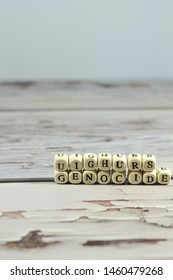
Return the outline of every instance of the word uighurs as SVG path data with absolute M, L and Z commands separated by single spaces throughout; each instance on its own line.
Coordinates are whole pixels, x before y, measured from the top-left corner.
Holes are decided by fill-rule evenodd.
M 68 183 L 75 184 L 81 184 L 83 183 L 87 185 L 98 184 L 106 185 L 109 184 L 119 185 L 126 184 L 138 185 L 143 183 L 148 185 L 159 184 L 168 185 L 171 179 L 171 172 L 169 168 L 163 167 L 157 168 L 156 163 L 156 157 L 152 154 L 146 154 L 142 155 L 137 153 L 132 153 L 127 156 L 123 154 L 116 154 L 112 155 L 108 153 L 100 153 L 97 155 L 93 153 L 85 153 L 84 155 L 78 154 L 56 154 L 54 160 L 54 179 L 55 183 L 60 184 L 64 184 Z

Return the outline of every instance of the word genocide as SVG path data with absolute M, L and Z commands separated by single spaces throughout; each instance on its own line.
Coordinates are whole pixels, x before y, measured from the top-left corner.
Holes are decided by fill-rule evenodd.
M 132 153 L 127 156 L 123 154 L 116 154 L 112 155 L 108 153 L 100 153 L 97 155 L 93 153 L 87 153 L 82 156 L 81 154 L 72 154 L 68 156 L 67 154 L 56 154 L 54 160 L 54 179 L 55 183 L 60 184 L 64 184 L 68 183 L 75 184 L 79 184 L 83 183 L 89 185 L 98 183 L 99 184 L 112 184 L 119 185 L 127 183 L 135 185 L 142 184 L 152 185 L 153 184 L 161 184 L 166 185 L 170 183 L 171 177 L 171 173 L 170 169 L 165 167 L 157 168 L 156 165 L 156 158 L 154 155 L 150 154 L 141 155 L 137 153 Z

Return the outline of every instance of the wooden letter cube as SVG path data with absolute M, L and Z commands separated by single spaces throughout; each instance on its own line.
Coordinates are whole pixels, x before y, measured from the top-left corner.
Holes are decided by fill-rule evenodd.
M 64 171 L 63 172 L 61 171 L 54 171 L 54 179 L 55 183 L 60 184 L 66 184 L 68 181 L 68 172 Z
M 98 166 L 97 165 L 97 155 L 92 153 L 85 153 L 83 157 L 83 165 L 85 170 L 96 170 Z
M 126 180 L 126 171 L 116 171 L 112 173 L 112 183 L 118 185 L 124 184 Z
M 166 185 L 169 184 L 169 183 L 171 179 L 171 170 L 168 168 L 167 168 L 162 167 L 158 169 L 157 172 L 157 182 L 160 184 Z
M 80 184 L 82 181 L 82 172 L 80 171 L 70 171 L 69 174 L 69 182 L 72 184 Z
M 133 154 L 129 154 L 128 157 L 128 169 L 132 171 L 137 171 L 141 170 L 142 166 L 142 159 L 141 155 L 136 153 L 131 153 Z
M 83 180 L 84 184 L 91 185 L 91 184 L 95 184 L 97 181 L 97 173 L 95 171 L 89 170 L 90 171 L 86 170 L 84 171 L 83 172 Z
M 128 176 L 128 181 L 129 183 L 134 185 L 141 184 L 142 182 L 142 172 L 140 171 L 129 171 Z
M 98 154 L 98 168 L 101 170 L 105 170 L 103 171 L 107 170 L 107 171 L 111 169 L 112 159 L 111 154 L 107 153 L 102 153 Z
M 126 156 L 122 154 L 114 154 L 113 157 L 112 165 L 112 169 L 115 171 L 124 171 L 126 170 L 127 160 Z
M 156 170 L 152 170 L 154 171 L 147 172 L 147 171 L 143 173 L 143 183 L 149 185 L 155 184 L 156 182 L 157 177 L 156 174 Z
M 108 171 L 99 171 L 98 174 L 97 179 L 99 184 L 104 184 L 105 185 L 110 183 L 111 177 L 110 172 Z
M 57 171 L 64 171 L 68 170 L 68 155 L 64 154 L 56 154 L 54 158 L 54 169 Z
M 156 159 L 154 155 L 150 154 L 146 154 L 142 156 L 142 165 L 143 171 L 153 171 L 156 167 Z
M 83 164 L 83 162 L 82 155 L 78 154 L 71 154 L 69 157 L 69 169 L 72 170 L 82 170 Z

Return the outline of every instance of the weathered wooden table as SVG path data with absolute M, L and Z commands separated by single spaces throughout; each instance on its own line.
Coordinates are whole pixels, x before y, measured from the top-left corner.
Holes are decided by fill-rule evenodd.
M 117 186 L 109 185 L 105 186 L 99 185 L 56 185 L 53 181 L 53 157 L 56 152 L 74 153 L 95 152 L 125 153 L 136 152 L 142 153 L 151 152 L 157 156 L 159 166 L 166 166 L 173 170 L 173 82 L 160 82 L 127 83 L 75 82 L 9 83 L 0 83 L 0 259 L 157 259 L 173 259 L 173 183 L 167 186 L 146 186 L 142 185 L 136 186 L 129 185 Z

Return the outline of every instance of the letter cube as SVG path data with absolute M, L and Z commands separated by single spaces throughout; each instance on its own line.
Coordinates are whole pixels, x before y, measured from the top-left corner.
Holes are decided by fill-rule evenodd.
M 72 170 L 82 170 L 83 164 L 83 162 L 82 155 L 78 154 L 71 154 L 69 157 L 69 169 Z
M 84 184 L 91 185 L 91 184 L 95 184 L 97 181 L 97 175 L 96 171 L 90 170 L 86 170 L 84 171 L 83 172 L 83 180 Z
M 85 153 L 83 157 L 83 166 L 85 170 L 96 170 L 98 166 L 97 165 L 97 155 L 92 153 Z
M 66 171 L 68 168 L 68 155 L 66 154 L 56 154 L 54 158 L 54 169 L 57 171 Z
M 131 153 L 133 154 L 129 154 L 128 157 L 128 169 L 131 171 L 137 171 L 141 170 L 142 166 L 142 158 L 140 154 L 136 153 Z
M 142 172 L 140 171 L 129 171 L 128 176 L 128 181 L 129 183 L 134 185 L 141 184 L 142 182 Z
M 126 171 L 116 171 L 112 173 L 112 183 L 118 185 L 124 184 L 126 180 Z
M 104 184 L 105 185 L 110 183 L 111 177 L 110 172 L 108 171 L 104 171 L 100 170 L 98 173 L 97 178 L 99 184 Z
M 107 153 L 102 153 L 98 154 L 98 167 L 100 170 L 107 171 L 111 169 L 112 162 L 112 158 L 111 154 Z
M 82 181 L 82 172 L 80 171 L 70 171 L 69 174 L 69 182 L 72 184 L 80 184 Z
M 154 155 L 150 154 L 146 154 L 142 156 L 142 167 L 143 171 L 153 171 L 156 167 L 156 157 Z
M 114 154 L 112 160 L 112 169 L 115 171 L 124 171 L 126 170 L 127 160 L 126 156 L 122 154 Z
M 166 185 L 169 184 L 169 183 L 171 179 L 171 170 L 168 168 L 162 167 L 158 169 L 157 172 L 157 182 L 160 184 Z
M 157 177 L 156 174 L 156 170 L 152 170 L 154 171 L 147 172 L 147 171 L 143 173 L 143 183 L 149 185 L 155 184 L 156 182 Z
M 66 184 L 68 181 L 68 172 L 64 171 L 54 171 L 54 179 L 55 183 L 60 184 Z

